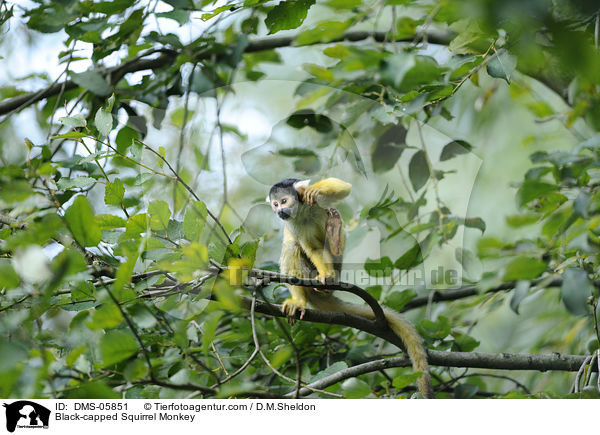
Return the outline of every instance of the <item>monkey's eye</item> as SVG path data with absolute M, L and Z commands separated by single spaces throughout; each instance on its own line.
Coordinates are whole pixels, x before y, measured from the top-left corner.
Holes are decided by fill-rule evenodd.
M 275 201 L 273 204 L 276 208 L 278 206 L 278 202 Z
M 281 202 L 281 204 L 285 204 L 287 201 L 287 199 L 282 199 Z

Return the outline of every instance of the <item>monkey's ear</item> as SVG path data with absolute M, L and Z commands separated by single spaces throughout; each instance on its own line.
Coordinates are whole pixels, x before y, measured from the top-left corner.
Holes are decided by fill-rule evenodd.
M 309 187 L 310 183 L 310 179 L 306 179 L 308 180 L 303 180 L 295 182 L 293 185 L 294 189 L 302 196 L 305 190 Z
M 270 202 L 270 195 L 267 195 L 265 200 L 267 204 L 270 204 L 271 200 Z

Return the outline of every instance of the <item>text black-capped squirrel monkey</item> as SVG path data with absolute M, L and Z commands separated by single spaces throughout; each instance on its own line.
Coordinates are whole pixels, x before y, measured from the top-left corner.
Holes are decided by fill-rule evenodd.
M 316 278 L 325 283 L 327 279 L 333 279 L 341 271 L 344 242 L 344 234 L 341 220 L 337 211 L 329 208 L 331 204 L 344 198 L 350 193 L 351 184 L 335 178 L 328 178 L 310 185 L 310 180 L 302 180 L 289 178 L 272 185 L 267 200 L 275 213 L 285 222 L 280 263 L 281 272 L 288 275 L 304 278 L 313 277 L 317 271 Z M 370 306 L 347 303 L 326 292 L 318 292 L 311 288 L 292 285 L 288 285 L 291 296 L 283 302 L 282 312 L 292 319 L 299 310 L 301 320 L 307 306 L 322 310 L 348 313 L 370 319 L 375 318 Z M 426 353 L 422 339 L 413 326 L 398 313 L 383 306 L 384 313 L 391 328 L 403 341 L 413 365 L 413 370 L 423 372 L 417 382 L 420 391 L 425 397 L 432 398 L 433 392 Z

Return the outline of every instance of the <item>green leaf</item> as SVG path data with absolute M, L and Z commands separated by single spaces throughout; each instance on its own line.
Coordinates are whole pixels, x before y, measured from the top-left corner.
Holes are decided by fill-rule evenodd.
M 330 82 L 334 81 L 334 75 L 332 71 L 326 68 L 316 64 L 310 63 L 306 63 L 301 66 L 304 70 L 316 78 L 324 82 Z
M 476 218 L 469 218 L 459 219 L 460 223 L 469 228 L 473 228 L 478 229 L 482 232 L 482 235 L 484 233 L 486 229 L 486 225 L 484 220 L 483 219 L 479 217 L 474 217 Z
M 149 222 L 149 218 L 147 214 L 139 214 L 130 217 L 126 225 L 126 230 L 125 235 L 130 236 L 136 237 L 140 235 L 139 234 L 147 231 Z
M 587 315 L 590 311 L 588 303 L 588 299 L 593 293 L 593 287 L 586 271 L 582 269 L 570 267 L 566 269 L 563 274 L 563 282 L 561 288 L 561 296 L 564 304 L 568 311 L 574 315 L 583 316 Z
M 129 362 L 125 368 L 123 374 L 126 380 L 133 382 L 142 378 L 147 374 L 148 368 L 145 362 L 141 359 L 136 359 Z
M 436 339 L 444 339 L 450 334 L 451 330 L 449 320 L 445 316 L 439 315 L 436 321 L 425 319 L 421 320 L 419 326 L 422 331 L 426 335 L 431 338 Z
M 128 308 L 128 312 L 129 312 L 134 323 L 140 328 L 152 328 L 158 323 L 157 319 L 149 309 L 145 305 L 141 304 L 137 304 L 133 306 Z
M 145 12 L 144 8 L 140 8 L 133 11 L 129 16 L 120 26 L 117 35 L 122 39 L 126 38 L 135 32 L 143 27 L 143 17 Z
M 157 200 L 153 201 L 149 204 L 148 211 L 150 215 L 150 225 L 151 229 L 155 231 L 159 231 L 167 229 L 171 215 L 171 213 L 168 205 L 165 201 Z
M 580 217 L 584 219 L 588 219 L 588 210 L 591 199 L 590 193 L 584 190 L 581 190 L 576 198 L 573 203 L 573 211 L 575 215 Z
M 88 177 L 77 177 L 72 179 L 66 178 L 62 178 L 56 183 L 58 188 L 61 190 L 66 190 L 74 188 L 84 188 L 96 183 L 95 179 Z
M 384 172 L 393 169 L 406 147 L 405 141 L 407 133 L 407 129 L 403 126 L 398 124 L 394 124 L 387 129 L 379 138 L 375 143 L 371 151 L 371 160 L 374 173 L 375 172 Z
M 529 293 L 530 285 L 530 281 L 519 281 L 516 285 L 510 303 L 510 308 L 517 314 L 519 314 L 519 306 L 521 302 Z
M 167 3 L 172 6 L 176 9 L 189 9 L 193 10 L 195 8 L 195 4 L 194 0 L 162 0 L 166 3 Z M 203 0 L 203 6 L 211 2 L 205 0 Z
M 430 171 L 424 151 L 420 150 L 414 154 L 409 164 L 409 177 L 413 188 L 416 193 L 419 190 L 426 184 L 429 179 L 430 175 Z
M 123 199 L 125 191 L 122 180 L 117 178 L 112 182 L 107 182 L 105 189 L 104 201 L 106 205 L 111 205 L 121 207 L 123 203 Z
M 349 9 L 353 9 L 357 7 L 362 5 L 362 0 L 328 0 L 326 3 L 327 6 L 334 9 L 340 9 L 344 10 Z
M 4 202 L 9 204 L 23 200 L 34 194 L 34 192 L 28 182 L 24 180 L 17 180 L 13 179 L 8 183 L 4 183 L 0 177 L 0 200 Z
M 72 131 L 63 134 L 57 135 L 52 136 L 52 139 L 74 139 L 87 137 L 90 136 L 86 133 L 76 131 Z M 59 121 L 66 125 L 63 121 L 68 120 L 72 120 L 74 118 L 60 118 Z M 75 119 L 73 123 L 79 124 L 81 123 L 81 119 Z M 83 120 L 84 125 L 76 125 L 73 127 L 81 127 L 85 126 L 85 120 Z M 68 121 L 66 122 L 72 122 Z
M 118 307 L 113 303 L 105 303 L 93 311 L 89 322 L 86 322 L 86 325 L 93 330 L 114 328 L 123 322 L 123 317 Z
M 404 388 L 412 384 L 418 380 L 423 374 L 422 372 L 415 372 L 408 374 L 399 376 L 394 378 L 392 382 L 392 385 L 399 390 Z
M 456 260 L 460 262 L 462 266 L 464 273 L 468 279 L 473 280 L 479 279 L 481 275 L 483 270 L 482 265 L 478 258 L 472 251 L 458 247 L 455 251 L 455 256 Z
M 399 81 L 398 88 L 401 92 L 409 92 L 417 89 L 422 85 L 427 85 L 441 78 L 444 68 L 441 68 L 434 59 L 428 56 L 415 56 L 414 61 L 414 66 L 407 70 L 401 78 L 396 78 L 395 81 Z
M 115 95 L 113 92 L 110 97 L 107 99 L 106 110 L 109 112 L 111 112 L 114 106 L 115 100 Z
M 68 127 L 75 128 L 85 127 L 87 123 L 86 122 L 85 118 L 82 117 L 84 116 L 78 115 L 73 115 L 75 116 L 67 117 L 63 117 L 59 118 L 59 122 L 64 125 Z M 84 137 L 86 136 L 88 135 L 84 135 Z
M 515 228 L 519 228 L 537 223 L 540 219 L 539 215 L 535 213 L 531 213 L 529 214 L 511 215 L 506 217 L 506 221 L 508 226 Z
M 527 204 L 533 200 L 539 198 L 555 191 L 559 188 L 556 185 L 531 179 L 526 179 L 519 188 L 517 192 L 517 199 L 519 206 L 523 206 Z
M 449 143 L 445 145 L 441 153 L 440 157 L 440 161 L 445 161 L 462 154 L 467 154 L 472 150 L 472 146 L 464 140 L 457 140 Z
M 183 230 L 186 238 L 192 242 L 199 241 L 205 225 L 207 214 L 207 209 L 205 204 L 200 201 L 194 201 L 190 206 L 186 212 L 183 223 Z
M 479 387 L 475 385 L 467 384 L 460 384 L 455 388 L 454 393 L 454 397 L 457 399 L 467 399 L 471 398 L 477 394 Z
M 89 70 L 81 73 L 70 73 L 72 79 L 77 85 L 86 89 L 99 96 L 107 96 L 111 94 L 112 90 L 111 86 L 109 84 L 100 73 L 93 71 Z
M 112 287 L 113 287 L 114 296 L 120 301 L 123 297 L 128 298 L 128 299 L 136 295 L 128 288 L 131 281 L 134 266 L 137 260 L 137 252 L 132 252 L 125 249 L 127 256 L 127 261 L 121 263 L 115 276 L 115 280 Z
M 160 18 L 168 18 L 173 20 L 177 22 L 181 26 L 185 25 L 189 21 L 190 13 L 186 11 L 179 9 L 174 9 L 174 10 L 167 12 L 156 13 L 155 15 Z
M 314 28 L 303 31 L 296 38 L 296 44 L 300 46 L 314 44 L 319 42 L 326 43 L 333 41 L 341 37 L 352 24 L 351 20 L 341 22 L 339 21 L 326 21 L 318 23 Z
M 120 331 L 109 331 L 100 339 L 100 353 L 103 363 L 102 367 L 107 367 L 126 359 L 138 352 L 138 345 L 135 338 L 131 334 Z
M 12 370 L 19 364 L 25 363 L 27 359 L 27 352 L 25 348 L 0 336 L 0 355 L 2 355 L 2 358 L 0 358 L 0 373 L 8 372 Z
M 0 260 L 0 288 L 9 289 L 16 288 L 20 283 L 20 278 L 8 261 Z
M 272 366 L 277 369 L 290 359 L 293 354 L 293 349 L 290 345 L 286 345 L 281 347 L 274 352 L 270 357 Z
M 542 234 L 548 237 L 548 238 L 552 238 L 561 233 L 568 227 L 570 223 L 573 223 L 574 219 L 572 219 L 572 213 L 571 208 L 567 207 L 562 209 L 558 210 L 550 215 L 546 220 L 542 228 Z
M 501 251 L 504 247 L 503 242 L 497 239 L 490 237 L 482 237 L 477 244 L 477 248 L 478 254 L 480 258 L 493 257 L 498 257 L 502 255 Z
M 122 12 L 135 3 L 135 0 L 114 0 L 110 1 L 103 1 L 95 3 L 89 5 L 91 11 L 98 12 L 105 14 L 110 16 L 119 12 Z
M 452 351 L 465 352 L 470 352 L 477 348 L 481 343 L 470 336 L 457 331 L 452 331 L 452 335 L 454 339 L 454 343 L 452 345 Z
M 486 68 L 489 75 L 493 77 L 503 79 L 510 84 L 510 79 L 513 72 L 516 66 L 517 62 L 516 57 L 511 55 L 506 52 L 504 52 L 493 59 L 488 63 Z
M 400 39 L 404 38 L 413 37 L 416 33 L 416 29 L 419 22 L 409 17 L 404 16 L 397 19 L 395 25 L 395 30 L 394 39 Z
M 86 270 L 88 265 L 86 259 L 80 252 L 73 249 L 64 249 L 54 258 L 51 264 L 51 269 L 55 276 L 53 278 L 54 282 L 59 282 L 63 277 L 72 275 Z
M 65 392 L 65 397 L 69 399 L 117 399 L 122 398 L 122 392 L 117 393 L 102 381 L 93 381 L 91 382 L 85 382 L 78 385 L 77 387 L 73 387 Z
M 80 195 L 76 197 L 72 205 L 66 211 L 64 216 L 69 228 L 75 239 L 82 247 L 96 246 L 101 240 L 101 232 L 94 218 L 94 212 L 85 196 Z
M 365 262 L 364 267 L 366 271 L 370 276 L 380 277 L 391 276 L 393 269 L 393 265 L 390 258 L 385 256 L 377 260 L 373 260 L 369 259 Z
M 284 30 L 294 29 L 300 26 L 303 22 L 307 15 L 308 11 L 313 4 L 315 4 L 315 0 L 284 0 L 272 8 L 268 13 L 265 19 L 265 24 L 269 30 L 268 34 L 273 34 L 279 31 Z
M 323 370 L 322 370 L 316 374 L 310 379 L 310 383 L 316 382 L 316 381 L 343 370 L 347 369 L 348 367 L 347 363 L 343 361 L 339 361 L 332 364 Z
M 409 270 L 423 262 L 423 259 L 420 244 L 417 242 L 396 260 L 394 267 L 400 270 Z
M 395 291 L 390 294 L 385 302 L 387 306 L 397 311 L 401 310 L 406 304 L 417 296 L 417 294 L 413 289 L 407 289 L 402 291 Z
M 208 316 L 203 325 L 202 344 L 205 355 L 208 355 L 210 349 L 209 348 L 210 344 L 213 342 L 220 319 L 224 313 L 219 311 L 208 314 Z
M 539 277 L 547 268 L 546 262 L 534 257 L 521 256 L 514 259 L 506 265 L 504 272 L 503 279 L 504 282 L 512 281 L 529 280 Z
M 343 396 L 347 398 L 358 399 L 365 397 L 371 393 L 371 389 L 369 385 L 365 382 L 359 379 L 355 378 L 351 378 L 346 380 L 342 384 L 342 392 Z
M 135 139 L 140 139 L 140 135 L 138 131 L 128 126 L 125 126 L 118 131 L 115 141 L 117 146 L 117 150 L 122 154 L 125 154 L 127 150 L 132 144 Z
M 96 113 L 95 120 L 94 124 L 98 130 L 103 136 L 107 137 L 112 129 L 113 121 L 112 114 L 103 108 L 100 108 Z
M 287 157 L 311 157 L 316 156 L 316 153 L 310 149 L 295 147 L 291 148 L 284 148 L 279 150 L 277 154 Z
M 286 123 L 292 127 L 297 129 L 301 129 L 308 126 L 321 133 L 326 133 L 332 130 L 333 125 L 330 119 L 324 115 L 315 114 L 315 112 L 311 110 L 300 110 L 291 115 L 287 120 Z M 289 148 L 292 149 L 299 149 L 297 148 Z

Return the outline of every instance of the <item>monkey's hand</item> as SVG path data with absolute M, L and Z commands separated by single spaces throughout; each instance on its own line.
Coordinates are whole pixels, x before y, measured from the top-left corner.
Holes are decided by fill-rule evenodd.
M 293 298 L 288 298 L 283 302 L 282 307 L 282 313 L 287 316 L 287 320 L 290 325 L 294 324 L 296 319 L 295 318 L 296 313 L 299 309 L 300 313 L 299 319 L 302 320 L 305 313 L 306 307 L 306 300 L 304 300 Z
M 312 206 L 318 202 L 318 197 L 320 193 L 320 192 L 319 188 L 314 186 L 310 186 L 304 191 L 303 198 L 304 201 L 307 205 Z

